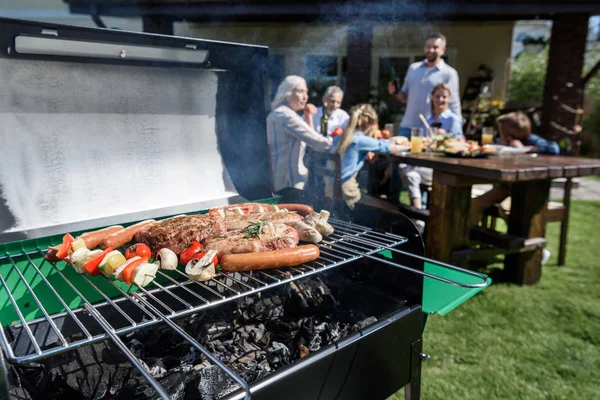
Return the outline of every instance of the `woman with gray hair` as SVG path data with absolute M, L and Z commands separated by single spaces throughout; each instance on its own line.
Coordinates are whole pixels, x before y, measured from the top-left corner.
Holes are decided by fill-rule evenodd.
M 308 97 L 308 89 L 305 80 L 301 77 L 292 75 L 286 77 L 279 86 L 271 106 L 272 110 L 267 117 L 267 137 L 269 148 L 272 185 L 272 190 L 276 193 L 284 196 L 284 201 L 299 201 L 304 195 L 297 190 L 303 190 L 307 181 L 308 171 L 303 161 L 304 156 L 307 146 L 316 151 L 327 152 L 331 146 L 332 138 L 320 135 L 314 128 L 313 117 L 316 112 L 316 106 L 307 103 Z M 304 118 L 300 117 L 297 112 L 304 109 Z

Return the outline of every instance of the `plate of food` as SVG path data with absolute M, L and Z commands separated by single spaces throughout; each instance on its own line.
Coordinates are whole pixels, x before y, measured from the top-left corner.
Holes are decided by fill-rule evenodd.
M 532 150 L 532 146 L 519 147 L 515 147 L 496 144 L 492 144 L 483 146 L 484 149 L 493 149 L 496 155 L 513 155 L 524 154 L 528 153 Z
M 477 142 L 472 140 L 452 139 L 445 140 L 442 144 L 437 147 L 437 150 L 450 157 L 469 158 L 484 158 L 497 151 L 493 148 L 484 148 Z
M 401 136 L 394 136 L 390 138 L 389 139 L 390 143 L 394 144 L 396 147 L 398 152 L 405 152 L 410 150 L 411 148 L 409 139 L 405 137 Z

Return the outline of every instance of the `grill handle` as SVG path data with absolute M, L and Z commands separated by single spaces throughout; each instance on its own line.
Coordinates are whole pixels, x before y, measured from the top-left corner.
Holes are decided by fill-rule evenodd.
M 400 264 L 383 259 L 371 256 L 366 256 L 396 267 L 434 279 L 452 285 L 465 288 L 485 288 L 491 284 L 491 278 L 483 274 L 479 273 L 463 268 L 417 255 L 393 248 L 388 250 L 410 257 L 417 259 L 463 273 L 477 278 L 481 280 L 481 283 L 467 283 L 459 282 L 438 276 Z
M 340 248 L 348 252 L 362 257 L 371 259 L 417 274 L 449 284 L 460 287 L 473 289 L 478 288 L 485 288 L 491 284 L 491 279 L 485 275 L 472 271 L 428 258 L 407 252 L 391 247 L 382 248 L 379 250 L 388 250 L 405 256 L 414 258 L 473 276 L 481 280 L 481 283 L 467 283 L 459 282 L 428 273 L 411 267 L 388 260 L 384 258 L 373 255 L 374 251 L 367 254 L 361 252 L 348 246 L 342 245 L 343 241 L 339 241 L 335 244 L 324 240 L 323 243 Z M 368 241 L 354 236 L 349 236 L 345 238 L 349 243 L 356 242 L 368 244 L 373 244 Z

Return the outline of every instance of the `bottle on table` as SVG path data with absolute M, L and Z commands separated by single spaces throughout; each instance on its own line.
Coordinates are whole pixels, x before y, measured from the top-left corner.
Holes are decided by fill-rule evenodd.
M 327 103 L 323 102 L 323 114 L 321 118 L 320 125 L 321 134 L 324 136 L 328 136 L 328 124 L 327 107 Z

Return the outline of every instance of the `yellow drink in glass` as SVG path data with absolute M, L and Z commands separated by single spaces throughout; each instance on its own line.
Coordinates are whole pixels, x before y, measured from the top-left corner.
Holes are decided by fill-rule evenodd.
M 411 139 L 411 152 L 422 152 L 423 146 L 423 137 L 417 136 L 412 136 Z
M 495 133 L 494 128 L 492 127 L 484 127 L 483 129 L 482 127 L 481 145 L 493 144 Z
M 483 133 L 482 136 L 482 145 L 492 144 L 493 142 L 494 137 L 493 133 Z
M 412 128 L 411 131 L 411 152 L 422 152 L 423 148 L 423 129 L 421 128 Z

